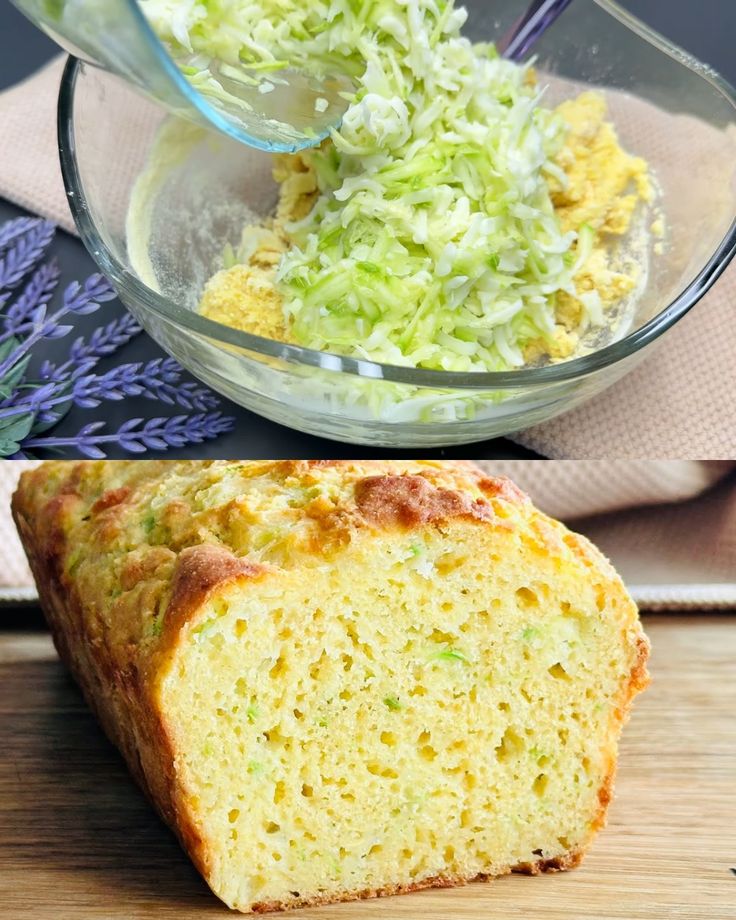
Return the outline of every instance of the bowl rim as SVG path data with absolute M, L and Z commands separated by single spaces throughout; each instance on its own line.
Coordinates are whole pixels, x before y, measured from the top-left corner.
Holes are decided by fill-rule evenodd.
M 148 287 L 110 252 L 95 224 L 85 194 L 76 156 L 74 128 L 75 86 L 86 64 L 70 54 L 65 66 L 59 92 L 57 111 L 57 130 L 61 170 L 68 202 L 81 239 L 97 264 L 123 296 L 128 295 L 154 314 L 197 335 L 224 345 L 265 357 L 360 377 L 438 389 L 513 390 L 538 387 L 583 378 L 631 357 L 653 342 L 688 313 L 713 285 L 736 254 L 736 214 L 727 232 L 705 265 L 673 301 L 640 327 L 622 338 L 589 354 L 548 366 L 496 372 L 435 370 L 387 364 L 281 342 L 229 327 L 180 306 Z M 736 90 L 710 67 L 704 65 L 657 33 L 612 0 L 591 0 L 645 40 L 711 84 L 732 105 L 736 117 Z

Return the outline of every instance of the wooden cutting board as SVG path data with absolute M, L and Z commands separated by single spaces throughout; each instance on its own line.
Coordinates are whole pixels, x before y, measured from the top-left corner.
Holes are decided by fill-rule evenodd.
M 492 883 L 303 911 L 289 916 L 326 920 L 470 920 L 478 917 L 559 920 L 645 920 L 658 917 L 691 920 L 736 920 L 736 798 L 736 616 L 650 617 L 645 624 L 653 643 L 653 685 L 640 700 L 624 738 L 615 800 L 608 824 L 581 868 L 573 872 L 539 877 L 511 876 Z M 229 912 L 210 892 L 127 775 L 121 759 L 107 743 L 57 659 L 45 634 L 0 633 L 0 920 L 109 920 L 150 920 L 168 917 L 225 920 Z

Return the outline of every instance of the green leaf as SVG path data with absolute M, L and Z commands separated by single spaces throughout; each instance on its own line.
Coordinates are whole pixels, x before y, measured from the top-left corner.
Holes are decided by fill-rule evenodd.
M 25 356 L 7 372 L 0 382 L 0 397 L 5 399 L 11 396 L 21 382 L 23 378 L 31 358 L 30 354 Z M 37 388 L 32 385 L 31 389 Z
M 0 438 L 7 441 L 21 442 L 31 432 L 35 418 L 35 413 L 28 412 L 21 415 L 11 417 L 6 419 L 0 420 Z
M 16 442 L 0 437 L 0 457 L 7 457 L 17 453 L 21 446 Z
M 20 342 L 16 337 L 12 337 L 0 345 L 0 362 L 4 362 L 20 343 Z

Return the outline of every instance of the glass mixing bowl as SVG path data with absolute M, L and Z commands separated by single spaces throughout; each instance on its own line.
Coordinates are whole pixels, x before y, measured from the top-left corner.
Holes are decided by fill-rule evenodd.
M 666 228 L 662 252 L 651 256 L 648 276 L 624 332 L 587 354 L 564 362 L 500 373 L 455 373 L 390 366 L 288 345 L 235 330 L 198 315 L 196 307 L 204 281 L 221 267 L 225 244 L 237 245 L 248 215 L 269 213 L 277 198 L 268 155 L 190 126 L 181 127 L 181 143 L 175 154 L 151 167 L 148 160 L 167 115 L 114 76 L 74 60 L 67 65 L 59 101 L 59 129 L 62 170 L 71 208 L 83 241 L 124 302 L 157 342 L 195 375 L 232 400 L 268 418 L 312 434 L 379 447 L 416 448 L 468 443 L 506 434 L 540 423 L 589 399 L 629 372 L 654 346 L 661 336 L 694 306 L 722 272 L 736 249 L 736 95 L 714 72 L 667 43 L 609 0 L 578 0 L 537 45 L 538 69 L 550 87 L 549 101 L 568 97 L 591 85 L 605 92 L 624 147 L 648 160 L 656 176 Z M 492 4 L 471 1 L 467 35 L 487 41 L 507 27 L 524 6 L 519 0 L 497 0 Z

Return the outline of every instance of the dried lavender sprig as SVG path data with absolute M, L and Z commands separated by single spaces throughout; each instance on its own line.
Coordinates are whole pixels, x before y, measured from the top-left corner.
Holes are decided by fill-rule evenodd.
M 11 337 L 24 334 L 32 330 L 32 318 L 39 306 L 48 304 L 58 284 L 60 273 L 57 263 L 53 261 L 44 264 L 36 271 L 20 296 L 2 317 L 2 322 L 5 332 L 0 337 L 0 343 Z
M 46 380 L 66 380 L 73 376 L 79 376 L 79 368 L 83 366 L 88 370 L 102 358 L 113 354 L 142 332 L 142 327 L 132 314 L 126 313 L 105 326 L 96 329 L 88 340 L 83 337 L 76 338 L 69 351 L 69 359 L 60 365 L 55 365 L 47 360 L 40 369 L 40 378 Z
M 192 382 L 181 383 L 182 368 L 174 358 L 156 358 L 144 364 L 140 363 L 122 365 L 102 375 L 90 375 L 76 380 L 72 392 L 74 403 L 83 408 L 95 408 L 104 400 L 121 400 L 127 397 L 141 396 L 170 405 L 177 404 L 185 408 L 203 411 L 215 408 L 219 402 L 212 392 Z
M 62 448 L 68 445 L 89 456 L 104 456 L 102 445 L 116 443 L 129 452 L 138 453 L 147 449 L 161 450 L 199 442 L 231 430 L 235 420 L 201 410 L 197 415 L 181 415 L 174 418 L 134 419 L 112 433 L 104 432 L 104 421 L 89 424 L 74 438 L 58 438 L 43 433 L 62 418 L 77 395 L 82 402 L 124 398 L 135 394 L 202 410 L 220 404 L 216 396 L 194 382 L 181 382 L 182 369 L 171 359 L 157 359 L 145 365 L 126 365 L 102 375 L 89 373 L 102 358 L 114 353 L 142 329 L 128 314 L 95 331 L 88 339 L 77 337 L 62 364 L 44 363 L 42 379 L 26 377 L 32 347 L 40 340 L 62 338 L 74 328 L 59 321 L 69 314 L 85 315 L 98 309 L 101 302 L 115 296 L 107 281 L 98 274 L 82 285 L 75 283 L 67 287 L 61 308 L 49 314 L 49 304 L 59 280 L 58 268 L 52 264 L 37 267 L 54 233 L 51 224 L 26 217 L 0 225 L 0 376 L 0 455 L 22 457 L 34 448 Z M 27 275 L 32 275 L 3 317 L 1 310 Z
M 114 299 L 116 294 L 109 280 L 103 274 L 97 273 L 89 276 L 83 284 L 77 281 L 72 282 L 66 289 L 64 295 L 64 305 L 62 309 L 80 315 L 84 315 L 95 311 L 100 301 Z
M 70 350 L 70 357 L 72 361 L 78 361 L 90 357 L 97 358 L 110 355 L 126 344 L 143 331 L 143 327 L 133 315 L 127 312 L 106 326 L 96 329 L 87 343 L 82 337 L 75 341 Z
M 28 413 L 36 414 L 41 413 L 45 414 L 43 421 L 50 420 L 52 408 L 64 404 L 69 404 L 71 400 L 71 393 L 67 383 L 53 381 L 40 386 L 34 386 L 33 383 L 19 386 L 13 394 L 11 398 L 5 401 L 0 408 L 0 422 Z
M 75 448 L 84 455 L 93 459 L 103 459 L 107 456 L 101 445 L 116 444 L 129 453 L 143 453 L 149 450 L 166 450 L 170 448 L 181 448 L 191 444 L 198 444 L 231 431 L 235 420 L 218 412 L 210 414 L 182 415 L 166 418 L 155 418 L 148 420 L 137 418 L 126 422 L 114 433 L 102 433 L 106 422 L 95 422 L 84 426 L 76 436 L 64 438 L 49 436 L 29 438 L 22 442 L 23 452 L 36 449 Z
M 5 222 L 0 228 L 0 251 L 6 248 L 16 239 L 20 236 L 26 233 L 39 222 L 39 218 L 21 217 Z
M 13 245 L 0 260 L 0 290 L 11 288 L 15 287 L 23 278 L 39 261 L 52 241 L 55 231 L 55 225 L 49 221 L 38 220 L 32 222 L 31 226 L 23 233 L 16 237 Z
M 29 412 L 42 413 L 45 421 L 53 418 L 48 414 L 57 406 L 72 403 L 81 408 L 97 408 L 104 400 L 115 401 L 141 396 L 170 405 L 177 404 L 185 408 L 206 411 L 217 407 L 219 400 L 212 392 L 194 382 L 180 382 L 183 370 L 174 358 L 157 358 L 145 363 L 123 364 L 102 375 L 88 374 L 81 376 L 74 375 L 70 389 L 68 380 L 51 380 L 44 385 L 18 397 L 9 405 L 0 407 L 0 421 Z
M 50 316 L 46 317 L 46 305 L 39 306 L 32 317 L 34 331 L 21 343 L 0 364 L 0 380 L 42 338 L 62 338 L 74 327 L 59 324 L 60 319 L 69 314 L 87 315 L 97 310 L 101 302 L 113 299 L 116 295 L 109 282 L 101 274 L 94 274 L 87 279 L 83 286 L 75 282 L 68 286 L 64 294 L 62 307 Z

